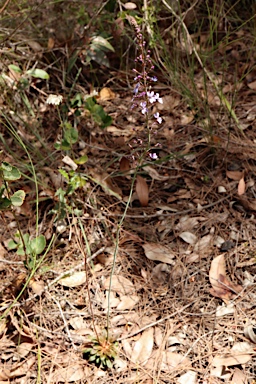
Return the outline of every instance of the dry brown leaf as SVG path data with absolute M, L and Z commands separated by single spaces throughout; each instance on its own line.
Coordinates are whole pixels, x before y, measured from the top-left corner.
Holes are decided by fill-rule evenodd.
M 252 359 L 252 355 L 248 354 L 232 354 L 234 355 L 223 356 L 225 357 L 220 357 L 216 356 L 213 358 L 212 365 L 216 367 L 220 366 L 224 366 L 228 367 L 229 366 L 233 366 L 243 364 L 245 364 Z
M 160 111 L 166 111 L 170 112 L 174 110 L 180 103 L 180 99 L 171 95 L 166 95 L 162 97 L 162 99 L 163 103 L 159 104 L 161 103 L 158 104 L 157 109 Z
M 136 192 L 138 196 L 138 198 L 142 207 L 146 207 L 148 205 L 149 197 L 149 191 L 148 186 L 145 179 L 142 177 L 138 175 L 137 174 L 136 183 Z
M 242 180 L 240 179 L 244 177 L 244 172 L 242 171 L 231 171 L 227 170 L 226 172 L 226 176 L 230 179 L 236 181 Z
M 36 281 L 36 280 L 32 278 L 29 283 L 29 285 L 34 293 L 38 295 L 40 295 L 44 290 L 44 282 L 42 281 Z
M 100 101 L 104 101 L 111 100 L 116 98 L 116 94 L 109 88 L 106 87 L 102 88 L 99 94 L 98 99 Z
M 197 239 L 197 236 L 190 232 L 186 231 L 184 232 L 183 232 L 178 236 L 187 243 L 192 245 L 196 243 Z
M 130 136 L 133 131 L 133 130 L 132 126 L 127 126 L 126 129 L 116 128 L 118 127 L 112 126 L 108 126 L 110 127 L 106 127 L 106 131 L 113 134 L 115 136 Z
M 255 90 L 256 90 L 256 80 L 252 82 L 248 82 L 247 85 L 250 89 Z
M 22 343 L 21 344 L 17 346 L 16 351 L 19 356 L 19 357 L 23 358 L 28 355 L 32 348 L 33 348 L 33 344 L 31 343 L 24 342 Z
M 36 357 L 34 356 L 32 356 L 32 357 L 26 360 L 21 363 L 17 364 L 14 369 L 12 369 L 9 377 L 14 378 L 19 376 L 23 376 L 27 374 L 36 361 Z
M 245 192 L 246 187 L 244 179 L 244 177 L 242 177 L 239 182 L 238 187 L 238 195 L 240 196 L 244 194 Z
M 210 234 L 209 234 L 203 237 L 195 244 L 194 249 L 195 252 L 201 252 L 208 250 L 212 242 L 213 238 L 214 237 Z
M 131 309 L 139 302 L 140 298 L 139 296 L 135 295 L 130 295 L 128 296 L 123 296 L 119 299 L 121 300 L 117 306 L 116 309 L 119 310 L 129 310 Z
M 198 373 L 194 371 L 190 370 L 184 374 L 179 377 L 177 381 L 178 384 L 197 384 L 198 382 Z
M 55 44 L 55 39 L 51 37 L 49 37 L 47 45 L 48 50 L 52 50 L 54 48 Z
M 66 156 L 63 157 L 62 162 L 67 165 L 71 167 L 72 170 L 77 171 L 75 170 L 79 167 L 78 166 L 70 157 L 66 155 Z
M 118 275 L 114 275 L 112 276 L 111 285 L 111 290 L 118 293 L 120 295 L 128 295 L 133 293 L 135 289 L 133 283 L 128 279 L 122 276 Z M 107 277 L 103 284 L 103 288 L 106 290 L 109 290 L 110 278 L 111 277 Z
M 79 380 L 84 380 L 85 378 L 85 373 L 83 367 L 79 364 L 71 364 L 71 366 L 64 368 L 60 368 L 54 371 L 53 377 L 52 378 L 53 382 L 65 382 L 63 383 L 70 382 L 76 382 Z
M 256 325 L 248 324 L 250 325 L 247 325 L 244 329 L 244 333 L 246 337 L 254 343 L 256 343 Z
M 194 120 L 194 115 L 192 114 L 188 115 L 182 115 L 181 118 L 181 122 L 180 120 L 181 125 L 186 125 L 190 123 Z
M 226 290 L 223 286 L 219 281 L 220 275 L 225 276 L 226 272 L 226 268 L 224 255 L 221 255 L 216 257 L 212 260 L 209 275 L 210 282 L 214 291 L 215 291 L 216 295 L 220 295 L 219 297 L 224 294 Z
M 122 190 L 116 185 L 114 183 L 107 173 L 101 173 L 94 172 L 92 169 L 92 176 L 94 177 L 91 179 L 101 186 L 108 195 L 114 196 L 120 200 L 122 200 Z
M 169 371 L 169 372 L 176 368 L 181 367 L 181 366 L 186 367 L 191 366 L 191 362 L 190 362 L 189 358 L 185 357 L 178 353 L 171 352 L 167 350 L 168 351 L 164 351 L 161 356 L 162 358 L 160 369 L 163 371 Z
M 164 176 L 159 174 L 154 168 L 150 166 L 146 166 L 145 168 L 144 166 L 144 171 L 145 171 L 149 174 L 152 179 L 160 181 L 164 181 L 169 179 L 169 176 Z
M 153 349 L 154 340 L 153 339 L 153 329 L 152 327 L 147 330 L 145 330 L 139 340 L 135 343 L 133 351 L 131 358 L 133 363 L 138 364 L 140 364 L 145 365 L 150 357 Z
M 122 157 L 121 161 L 120 162 L 120 171 L 122 172 L 126 172 L 130 170 L 130 164 L 129 160 L 125 157 Z
M 69 287 L 75 287 L 81 285 L 83 285 L 86 281 L 86 275 L 85 271 L 78 271 L 71 275 L 72 276 L 65 277 L 59 280 L 58 283 L 64 286 Z
M 236 368 L 234 369 L 234 373 L 232 377 L 232 384 L 246 384 L 248 382 L 246 377 L 244 373 L 240 369 Z
M 213 259 L 211 265 L 209 276 L 210 282 L 212 286 L 212 289 L 210 289 L 210 292 L 213 296 L 218 297 L 224 300 L 224 302 L 228 301 L 232 298 L 234 294 L 241 292 L 242 288 L 241 286 L 233 284 L 226 276 L 225 264 L 225 260 L 224 255 L 220 255 Z
M 162 245 L 154 243 L 149 243 L 149 242 L 142 245 L 144 251 L 147 258 L 154 261 L 161 261 L 162 263 L 171 264 L 173 265 L 174 263 L 173 259 L 175 256 L 168 248 Z

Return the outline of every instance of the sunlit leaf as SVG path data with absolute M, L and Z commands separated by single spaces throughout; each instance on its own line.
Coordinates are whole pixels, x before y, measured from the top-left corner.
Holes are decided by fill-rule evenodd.
M 35 68 L 36 69 L 31 69 L 27 71 L 26 70 L 26 74 L 36 78 L 45 79 L 43 80 L 48 80 L 50 76 L 49 75 L 47 72 L 41 69 Z
M 11 199 L 11 202 L 13 206 L 21 206 L 23 204 L 25 197 L 25 192 L 23 190 L 19 190 L 17 191 L 12 195 L 10 199 Z
M 44 236 L 42 235 L 39 236 L 31 240 L 30 245 L 33 253 L 38 254 L 42 253 L 45 248 L 46 244 L 46 240 Z

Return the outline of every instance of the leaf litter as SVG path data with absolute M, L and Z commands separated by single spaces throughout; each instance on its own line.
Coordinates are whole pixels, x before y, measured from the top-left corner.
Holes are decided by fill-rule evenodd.
M 245 337 L 255 344 L 255 327 L 253 323 L 243 336 L 245 320 L 253 320 L 255 297 L 254 287 L 256 238 L 254 177 L 255 173 L 255 118 L 253 94 L 245 93 L 255 88 L 255 78 L 246 79 L 237 95 L 236 110 L 243 125 L 245 136 L 223 115 L 218 114 L 220 101 L 201 72 L 197 78 L 200 97 L 208 102 L 212 133 L 200 116 L 201 111 L 190 110 L 178 95 L 170 88 L 164 90 L 163 102 L 160 106 L 164 119 L 163 127 L 152 140 L 152 145 L 161 144 L 158 162 L 144 160 L 143 169 L 148 178 L 140 176 L 135 187 L 137 195 L 129 207 L 121 233 L 118 256 L 111 293 L 109 287 L 113 250 L 109 261 L 96 268 L 100 260 L 94 259 L 96 266 L 89 265 L 89 281 L 85 281 L 85 273 L 65 277 L 48 286 L 68 266 L 75 267 L 85 259 L 77 250 L 76 226 L 66 222 L 53 251 L 49 256 L 49 264 L 35 284 L 28 286 L 22 299 L 12 310 L 7 322 L 1 324 L 1 362 L 7 367 L 4 372 L 1 367 L 2 380 L 23 378 L 29 382 L 36 376 L 37 361 L 34 357 L 34 338 L 47 357 L 42 367 L 50 382 L 92 381 L 99 383 L 114 382 L 150 382 L 147 373 L 160 383 L 222 382 L 225 376 L 234 381 L 254 380 L 255 374 L 255 356 L 250 348 L 244 349 L 240 342 Z M 123 203 L 129 194 L 128 174 L 132 163 L 127 143 L 133 143 L 135 130 L 143 134 L 144 128 L 136 114 L 123 119 L 123 111 L 128 110 L 131 97 L 102 86 L 99 97 L 113 115 L 113 124 L 104 130 L 98 130 L 87 121 L 81 121 L 84 136 L 80 143 L 88 154 L 88 169 L 94 170 L 97 159 L 97 171 L 91 173 L 89 199 L 84 190 L 77 195 L 84 209 L 82 220 L 92 254 L 108 243 L 113 248 L 112 237 L 116 234 L 117 220 L 123 213 Z M 124 362 L 119 364 L 120 371 L 112 369 L 111 376 L 90 366 L 81 358 L 80 347 L 84 341 L 69 340 L 76 331 L 86 336 L 94 333 L 86 288 L 88 283 L 98 330 L 106 326 L 105 299 L 111 297 L 110 326 L 126 339 L 121 340 L 119 346 Z M 5 249 L 1 253 L 1 273 L 4 283 L 1 293 L 1 309 L 13 301 L 25 283 L 15 284 L 20 269 L 24 270 L 22 263 L 16 265 L 17 255 Z M 62 186 L 62 180 L 57 175 L 53 181 L 49 180 L 39 187 L 41 195 L 55 203 L 54 191 Z M 222 92 L 229 94 L 235 86 L 225 72 L 216 79 L 217 84 L 226 79 Z M 0 232 L 4 239 L 5 231 L 12 235 L 13 224 L 7 213 L 3 213 L 7 226 Z M 236 38 L 217 50 L 225 52 L 233 45 L 231 55 L 240 54 L 234 47 Z M 41 228 L 52 228 L 51 221 L 42 214 Z M 52 124 L 56 117 L 48 109 L 49 117 L 49 138 L 53 131 Z M 17 363 L 12 359 L 17 351 L 27 359 Z M 230 239 L 234 241 L 234 248 L 218 247 Z M 168 347 L 164 337 L 173 325 L 173 330 Z M 176 328 L 184 325 L 182 343 Z M 211 368 L 213 362 L 220 369 L 217 377 Z M 25 129 L 23 137 L 35 143 L 35 135 L 25 136 Z M 48 294 L 43 293 L 40 284 L 43 280 Z M 121 138 L 122 145 L 114 147 L 116 138 Z M 9 71 L 9 81 L 13 83 L 13 72 Z M 235 169 L 231 166 L 238 161 L 241 166 Z M 49 49 L 53 48 L 54 41 L 48 41 Z M 57 298 L 59 306 L 51 299 L 51 295 Z M 209 86 L 209 94 L 200 92 Z M 136 363 L 130 364 L 136 351 Z M 123 178 L 115 175 L 120 171 L 124 173 Z M 29 313 L 23 316 L 20 307 Z M 179 312 L 187 303 L 192 305 Z M 32 304 L 32 309 L 27 307 L 28 302 Z M 44 213 L 45 206 L 39 208 Z M 140 149 L 135 145 L 134 152 Z M 66 353 L 72 349 L 73 354 Z

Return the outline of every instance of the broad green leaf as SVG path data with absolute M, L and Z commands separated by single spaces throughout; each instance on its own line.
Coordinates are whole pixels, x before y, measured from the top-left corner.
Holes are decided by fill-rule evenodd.
M 22 73 L 22 71 L 17 65 L 11 64 L 7 66 L 9 67 L 8 68 L 12 70 L 17 73 Z
M 11 202 L 13 206 L 21 206 L 23 204 L 25 197 L 25 192 L 23 190 L 19 190 L 15 192 L 11 197 Z
M 78 138 L 78 131 L 74 128 L 69 128 L 71 129 L 67 129 L 64 134 L 64 138 L 66 141 L 67 142 L 71 145 L 71 144 L 75 144 L 77 142 Z
M 26 74 L 27 74 L 33 77 L 42 79 L 47 80 L 48 80 L 50 76 L 49 75 L 47 72 L 41 69 L 35 68 L 36 69 L 31 69 L 27 71 L 26 70 Z
M 39 236 L 31 240 L 30 245 L 33 252 L 38 255 L 38 254 L 42 253 L 45 248 L 46 244 L 46 240 L 44 236 L 42 235 Z
M 103 47 L 110 51 L 115 52 L 115 50 L 111 44 L 109 43 L 110 42 L 103 37 L 101 36 L 96 36 L 92 38 L 91 45 L 95 45 L 101 47 Z
M 75 160 L 75 163 L 79 165 L 86 163 L 88 160 L 88 159 L 87 155 L 83 155 L 85 156 L 82 156 L 79 158 Z
M 6 162 L 3 162 L 0 168 L 1 168 L 3 175 L 4 180 L 9 181 L 13 181 L 18 180 L 21 176 L 20 172 L 17 168 Z
M 8 243 L 8 248 L 11 250 L 15 249 L 19 246 L 18 245 L 14 240 L 10 240 Z

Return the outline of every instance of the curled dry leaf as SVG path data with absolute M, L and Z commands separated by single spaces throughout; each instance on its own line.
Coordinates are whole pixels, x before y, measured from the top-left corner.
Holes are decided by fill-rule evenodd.
M 150 357 L 152 352 L 154 342 L 153 335 L 153 329 L 152 327 L 147 330 L 144 331 L 140 339 L 135 343 L 132 355 L 131 357 L 133 362 L 136 364 L 141 363 L 139 364 L 145 365 Z
M 148 243 L 150 242 L 143 244 L 142 246 L 145 252 L 146 257 L 151 260 L 156 261 L 160 261 L 163 263 L 175 265 L 173 259 L 175 255 L 166 247 L 159 244 L 153 243 Z
M 75 287 L 84 284 L 86 281 L 86 275 L 85 271 L 79 271 L 81 272 L 76 272 L 70 276 L 62 278 L 57 282 L 60 284 L 67 287 Z
M 244 333 L 246 337 L 254 343 L 256 343 L 256 325 L 252 326 L 254 325 L 249 325 L 244 328 Z
M 226 276 L 226 272 L 225 261 L 224 255 L 220 255 L 213 259 L 211 265 L 209 276 L 210 282 L 212 286 L 210 293 L 214 296 L 218 297 L 224 300 L 224 301 L 228 301 L 232 298 L 234 294 L 236 294 L 242 290 L 242 287 L 234 284 L 228 280 Z
M 142 207 L 146 207 L 148 205 L 149 197 L 149 191 L 148 186 L 144 178 L 138 175 L 137 174 L 136 183 L 136 192 L 138 196 L 138 198 Z

